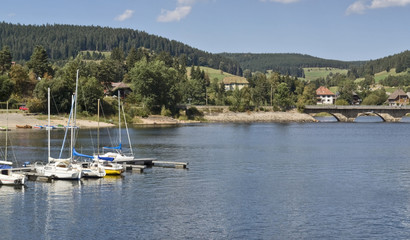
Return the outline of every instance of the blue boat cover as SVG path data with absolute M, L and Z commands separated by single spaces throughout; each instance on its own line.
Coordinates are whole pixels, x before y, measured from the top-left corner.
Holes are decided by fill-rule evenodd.
M 76 148 L 73 148 L 73 155 L 76 156 L 88 158 L 92 159 L 95 157 L 92 156 L 79 153 L 74 149 Z
M 115 158 L 109 157 L 102 157 L 98 156 L 98 159 L 108 161 L 113 161 L 114 159 Z
M 10 169 L 13 168 L 9 165 L 8 165 L 4 164 L 6 165 L 0 164 L 0 169 Z
M 122 149 L 122 145 L 120 142 L 119 146 L 115 147 L 104 147 L 102 148 L 109 149 L 117 149 L 121 150 Z

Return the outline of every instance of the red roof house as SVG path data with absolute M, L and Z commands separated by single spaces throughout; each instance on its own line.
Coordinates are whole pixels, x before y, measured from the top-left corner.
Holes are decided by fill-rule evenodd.
M 333 104 L 335 103 L 336 95 L 331 91 L 327 88 L 323 86 L 321 86 L 316 90 L 317 104 Z

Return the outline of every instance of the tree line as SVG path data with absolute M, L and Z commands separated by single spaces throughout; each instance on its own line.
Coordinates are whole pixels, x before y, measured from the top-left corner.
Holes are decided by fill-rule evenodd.
M 13 60 L 21 63 L 29 60 L 34 47 L 40 45 L 44 47 L 48 54 L 50 62 L 65 61 L 71 57 L 75 57 L 81 52 L 85 51 L 85 55 L 90 59 L 96 60 L 105 58 L 101 52 L 109 52 L 116 48 L 118 48 L 125 52 L 129 52 L 133 48 L 137 49 L 141 47 L 157 52 L 168 52 L 171 56 L 184 58 L 188 66 L 193 65 L 206 66 L 237 75 L 242 75 L 242 70 L 239 64 L 235 61 L 216 54 L 212 54 L 189 46 L 180 42 L 147 33 L 142 31 L 95 26 L 81 26 L 56 24 L 36 25 L 25 25 L 0 22 L 0 49 L 4 46 L 9 46 L 12 53 Z
M 352 61 L 348 62 L 335 60 L 330 60 L 314 57 L 308 55 L 287 53 L 265 53 L 261 54 L 245 53 L 222 53 L 221 55 L 239 62 L 244 71 L 248 70 L 252 72 L 265 72 L 269 70 L 276 72 L 278 72 L 283 75 L 290 75 L 296 77 L 305 77 L 303 68 L 312 67 L 328 67 L 344 69 L 350 69 L 351 67 L 360 66 L 365 63 L 361 61 Z
M 385 57 L 380 59 L 369 61 L 362 65 L 353 67 L 349 70 L 348 75 L 355 78 L 364 77 L 367 75 L 373 75 L 377 73 L 385 71 L 390 72 L 390 70 L 395 69 L 396 73 L 400 73 L 407 70 L 410 66 L 410 51 L 408 50 L 401 53 Z

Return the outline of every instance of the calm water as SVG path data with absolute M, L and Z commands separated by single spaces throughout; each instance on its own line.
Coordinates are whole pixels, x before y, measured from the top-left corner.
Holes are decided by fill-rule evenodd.
M 363 123 L 261 124 L 203 124 L 180 127 L 130 129 L 135 152 L 138 157 L 154 157 L 159 160 L 189 162 L 189 170 L 166 168 L 149 168 L 143 174 L 127 173 L 121 178 L 108 178 L 76 182 L 58 181 L 51 183 L 29 181 L 27 188 L 19 189 L 4 186 L 0 188 L 0 225 L 1 239 L 266 239 L 410 239 L 410 123 L 391 123 L 367 122 Z M 11 132 L 13 149 L 19 162 L 46 159 L 47 151 L 46 131 L 21 130 Z M 81 130 L 77 147 L 85 154 L 91 154 L 96 143 L 94 130 Z M 52 138 L 53 156 L 57 156 L 63 132 L 54 130 Z M 101 133 L 101 141 L 108 145 L 109 135 L 104 129 Z M 111 129 L 110 138 L 115 138 L 115 129 Z

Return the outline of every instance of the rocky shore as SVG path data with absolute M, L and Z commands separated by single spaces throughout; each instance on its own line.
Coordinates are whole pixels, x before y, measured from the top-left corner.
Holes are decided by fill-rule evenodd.
M 228 112 L 212 114 L 204 116 L 207 121 L 212 122 L 314 122 L 318 121 L 311 116 L 307 114 L 299 113 L 296 111 L 292 111 L 288 112 L 250 112 L 240 113 Z
M 43 125 L 48 125 L 48 120 L 46 116 L 42 116 L 26 114 L 22 113 L 9 113 L 8 115 L 4 114 L 0 114 L 0 126 L 5 128 L 7 124 L 10 129 L 17 129 L 16 125 L 29 125 L 33 126 L 38 125 L 45 126 Z M 98 127 L 98 122 L 94 121 L 86 120 L 77 120 L 77 126 L 85 128 L 94 128 Z M 67 125 L 67 119 L 62 117 L 57 117 L 53 116 L 50 121 L 52 126 L 57 125 Z M 102 127 L 109 127 L 116 126 L 113 124 L 105 123 L 100 121 L 99 126 Z
M 312 116 L 295 111 L 291 111 L 289 112 L 246 112 L 244 113 L 228 112 L 205 114 L 203 118 L 204 118 L 206 122 L 222 122 L 226 123 L 233 122 L 237 123 L 244 122 L 248 123 L 253 122 L 317 122 Z M 33 126 L 38 125 L 47 125 L 47 118 L 43 116 L 32 115 L 21 113 L 9 113 L 7 117 L 6 114 L 0 114 L 0 126 L 4 128 L 7 124 L 6 120 L 8 117 L 8 125 L 10 129 L 15 129 L 17 125 L 29 125 Z M 169 117 L 155 115 L 147 118 L 140 118 L 134 125 L 171 125 L 191 123 L 196 121 L 185 121 L 179 120 Z M 96 128 L 99 122 L 79 119 L 81 120 L 77 120 L 77 124 L 79 127 L 90 128 Z M 62 117 L 57 117 L 53 116 L 51 120 L 51 125 L 67 125 L 67 119 Z M 100 127 L 111 127 L 116 126 L 113 124 L 100 122 Z

